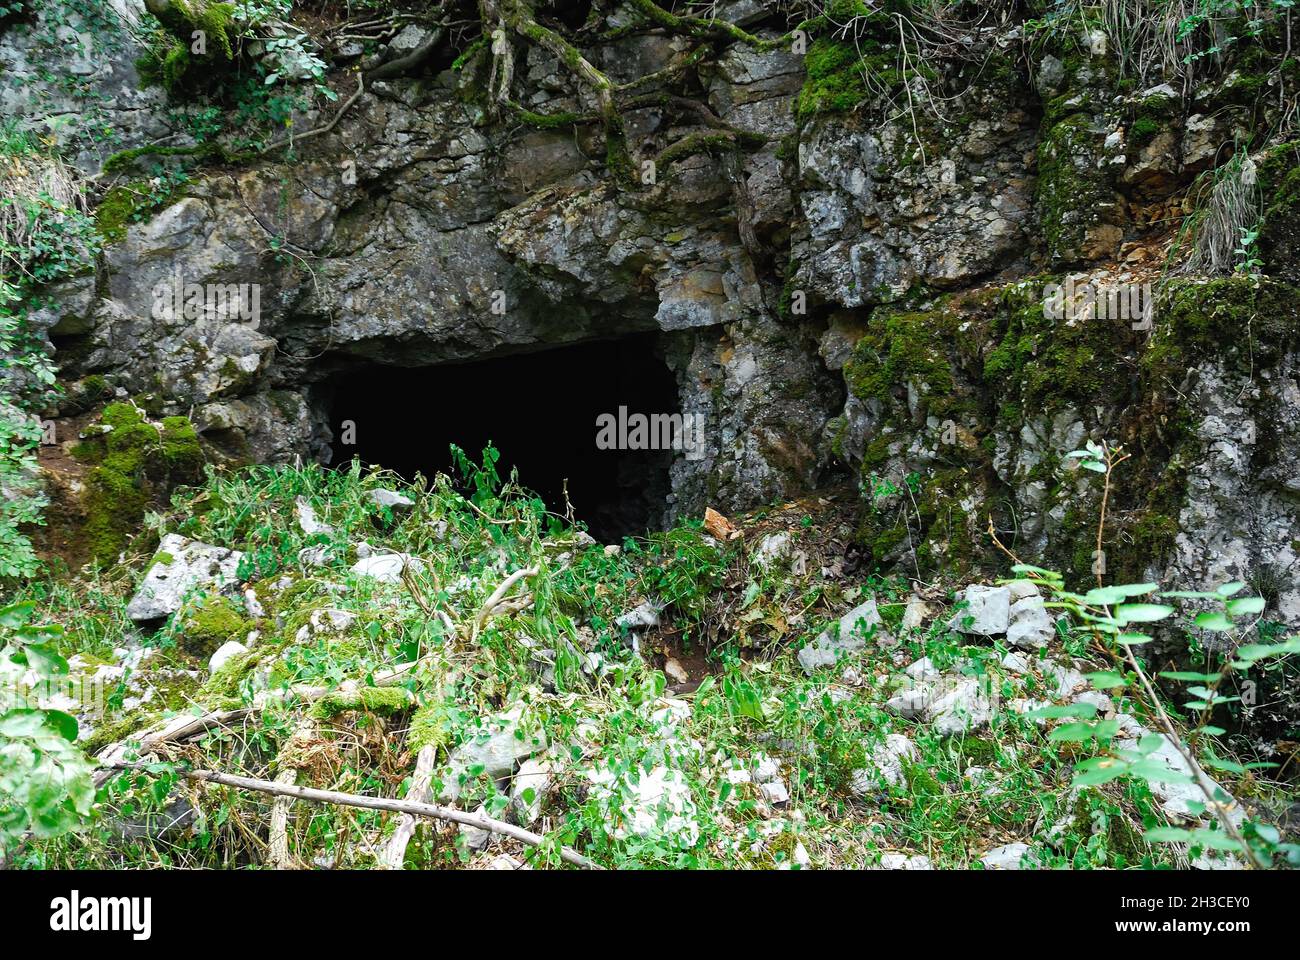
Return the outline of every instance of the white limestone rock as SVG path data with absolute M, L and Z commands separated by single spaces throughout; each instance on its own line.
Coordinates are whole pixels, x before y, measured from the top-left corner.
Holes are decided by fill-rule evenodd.
M 402 573 L 408 566 L 415 571 L 423 568 L 423 562 L 409 555 L 397 553 L 385 553 L 383 554 L 372 554 L 357 561 L 351 568 L 353 574 L 368 577 L 383 583 L 395 584 L 401 581 Z
M 959 632 L 984 636 L 1002 635 L 1007 632 L 1010 616 L 1011 595 L 1008 588 L 982 585 L 969 585 L 963 593 L 964 607 L 957 612 L 950 623 L 951 628 Z
M 211 656 L 209 662 L 209 671 L 213 676 L 232 658 L 248 652 L 248 647 L 238 641 L 230 640 L 220 646 Z
M 799 651 L 798 660 L 805 672 L 810 675 L 820 668 L 834 665 L 841 656 L 864 649 L 869 633 L 878 642 L 887 642 L 888 636 L 883 629 L 883 621 L 878 611 L 874 595 L 844 615 L 836 626 L 823 631 L 814 641 Z
M 1021 862 L 1030 849 L 1026 843 L 1011 843 L 994 848 L 983 855 L 980 860 L 986 869 L 1007 870 L 1021 870 Z
M 191 540 L 175 534 L 167 534 L 161 540 L 158 551 L 139 588 L 127 606 L 126 615 L 135 622 L 144 622 L 163 618 L 179 610 L 186 595 L 197 587 L 230 595 L 235 592 L 239 584 L 237 571 L 243 556 L 241 552 Z
M 881 856 L 878 869 L 885 870 L 934 870 L 933 866 L 929 858 L 922 855 L 909 855 L 898 853 L 886 853 Z
M 876 793 L 882 783 L 892 786 L 901 784 L 905 776 L 905 762 L 914 762 L 918 756 L 916 747 L 907 737 L 900 734 L 888 734 L 883 743 L 868 752 L 866 767 L 853 771 L 849 791 L 858 796 L 866 796 Z
M 1009 621 L 1006 631 L 1007 642 L 1012 646 L 1022 649 L 1036 649 L 1045 646 L 1055 635 L 1055 624 L 1043 605 L 1043 600 L 1037 596 L 1027 596 L 1012 603 L 1009 609 Z

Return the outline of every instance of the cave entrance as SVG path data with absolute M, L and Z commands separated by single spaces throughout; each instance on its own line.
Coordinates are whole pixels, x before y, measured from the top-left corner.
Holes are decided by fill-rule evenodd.
M 610 543 L 657 527 L 663 521 L 674 451 L 661 449 L 600 449 L 597 444 L 597 418 L 624 409 L 634 413 L 673 414 L 679 409 L 676 384 L 652 333 L 479 361 L 412 368 L 369 364 L 339 372 L 328 383 L 330 427 L 334 434 L 332 464 L 345 464 L 355 456 L 367 464 L 389 468 L 410 479 L 418 472 L 429 478 L 440 471 L 460 479 L 453 466 L 449 445 L 456 444 L 477 462 L 489 441 L 501 453 L 497 469 L 503 480 L 516 468 L 521 484 L 537 493 L 552 511 L 563 513 L 566 490 L 575 515 L 597 539 Z M 355 423 L 355 444 L 346 445 L 340 432 L 345 420 Z

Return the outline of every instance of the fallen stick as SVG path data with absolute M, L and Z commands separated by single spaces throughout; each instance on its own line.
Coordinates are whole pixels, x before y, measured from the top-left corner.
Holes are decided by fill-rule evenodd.
M 417 821 L 414 815 L 408 812 L 401 815 L 394 833 L 378 859 L 378 866 L 383 869 L 401 869 L 405 860 L 406 849 L 415 830 Z M 410 788 L 406 799 L 411 802 L 422 803 L 426 802 L 429 796 L 436 755 L 436 746 L 426 745 L 419 750 Z
M 301 800 L 401 813 L 458 823 L 505 835 L 531 846 L 540 847 L 546 842 L 543 836 L 502 821 L 434 804 L 362 796 L 204 770 L 175 771 L 186 778 Z M 600 870 L 604 868 L 569 848 L 561 846 L 558 850 L 563 861 L 582 868 Z M 138 764 L 115 762 L 109 765 L 115 770 L 139 772 L 149 776 L 163 776 L 162 771 L 156 772 Z
M 310 703 L 332 692 L 347 693 L 356 691 L 362 685 L 354 680 L 347 680 L 335 690 L 327 687 L 298 684 L 286 690 L 263 691 L 253 706 L 228 710 L 211 711 L 198 717 L 182 715 L 171 719 L 141 736 L 136 756 L 144 756 L 155 751 L 162 744 L 179 742 L 252 715 L 271 703 L 292 695 Z M 93 780 L 96 787 L 102 786 L 112 775 L 112 763 L 122 760 L 133 737 L 129 736 L 103 748 L 97 756 L 105 766 L 95 773 Z M 430 658 L 426 657 L 419 660 L 397 665 L 392 669 L 374 674 L 372 686 L 387 686 L 395 684 Z

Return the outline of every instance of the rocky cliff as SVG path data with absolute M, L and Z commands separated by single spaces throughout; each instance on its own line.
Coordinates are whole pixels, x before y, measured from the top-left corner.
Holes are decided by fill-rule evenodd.
M 665 516 L 748 507 L 850 477 L 863 491 L 859 543 L 870 564 L 923 576 L 981 566 L 995 556 L 989 523 L 1010 551 L 1087 578 L 1100 563 L 1114 576 L 1184 584 L 1243 578 L 1267 593 L 1278 620 L 1300 622 L 1295 531 L 1300 501 L 1292 148 L 1285 144 L 1292 78 L 1276 22 L 1216 56 L 1194 60 L 1069 16 L 1071 5 L 716 3 L 710 19 L 646 4 L 415 4 L 374 32 L 308 23 L 301 41 L 318 68 L 305 81 L 259 138 L 235 84 L 273 55 L 261 39 L 180 71 L 168 51 L 205 8 L 161 3 L 153 13 L 125 0 L 88 9 L 44 2 L 6 20 L 0 43 L 7 111 L 53 133 L 97 195 L 105 242 L 90 269 L 45 288 L 30 321 L 48 340 L 72 398 L 94 389 L 149 400 L 153 414 L 190 416 L 212 459 L 270 463 L 330 457 L 340 430 L 331 385 L 350 366 L 430 367 L 647 332 L 677 384 L 678 409 L 706 420 L 704 456 L 674 459 Z M 1122 444 L 1132 458 L 1116 477 L 1101 557 L 1089 546 L 1100 486 L 1064 455 L 1091 440 Z M 260 314 L 240 323 L 182 309 L 184 285 L 258 285 Z M 1141 316 L 1069 299 L 1051 316 L 1052 283 L 1072 289 L 1138 288 Z M 1230 187 L 1251 212 L 1245 249 L 1226 208 Z M 86 407 L 66 400 L 56 420 Z

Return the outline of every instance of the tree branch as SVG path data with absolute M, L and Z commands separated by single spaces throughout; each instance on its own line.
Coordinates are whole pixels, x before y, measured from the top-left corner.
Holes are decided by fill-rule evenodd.
M 447 821 L 478 828 L 511 837 L 533 847 L 542 847 L 547 842 L 545 837 L 509 823 L 439 805 L 356 795 L 203 770 L 176 770 L 184 778 L 306 801 L 409 814 L 415 816 Z M 568 847 L 561 846 L 558 853 L 564 862 L 586 869 L 603 870 L 599 865 Z M 147 776 L 159 777 L 166 774 L 162 771 L 153 771 L 142 765 L 118 762 L 111 765 L 114 770 L 141 773 Z

